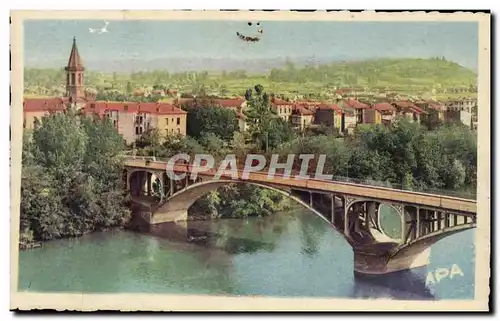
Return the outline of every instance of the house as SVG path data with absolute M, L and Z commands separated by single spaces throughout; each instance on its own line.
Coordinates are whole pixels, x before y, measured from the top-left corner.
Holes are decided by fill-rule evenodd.
M 62 98 L 37 98 L 35 99 L 24 99 L 23 106 L 23 128 L 30 129 L 34 128 L 35 125 L 41 122 L 42 118 L 47 115 L 54 112 L 62 112 L 67 108 L 66 101 Z
M 288 122 L 292 113 L 294 106 L 293 102 L 288 101 L 272 97 L 271 101 L 271 105 L 279 117 L 281 117 L 284 121 Z
M 361 124 L 364 122 L 364 118 L 365 110 L 369 109 L 370 105 L 363 103 L 362 103 L 355 99 L 345 99 L 345 100 L 340 101 L 339 106 L 344 109 L 350 109 L 354 110 L 354 112 L 356 119 L 356 124 Z
M 244 99 L 239 98 L 221 99 L 217 98 L 215 99 L 211 99 L 211 100 L 214 104 L 223 108 L 227 108 L 233 110 L 238 113 L 238 112 L 242 112 L 245 108 L 247 104 L 246 100 Z
M 445 122 L 445 110 L 446 110 L 445 106 L 437 102 L 430 100 L 424 100 L 415 102 L 415 106 L 416 105 L 425 111 L 420 117 L 421 123 L 427 124 L 428 126 L 432 127 L 441 122 Z
M 444 118 L 445 122 L 460 122 L 469 127 L 473 127 L 473 119 L 472 110 L 468 110 L 463 108 L 464 107 L 457 107 L 459 108 L 447 106 L 445 108 L 444 114 Z
M 291 122 L 293 127 L 298 128 L 302 130 L 309 126 L 313 123 L 314 113 L 314 112 L 306 108 L 304 105 L 300 104 L 295 104 L 292 113 L 291 118 Z
M 424 113 L 424 110 L 420 108 L 410 101 L 405 100 L 407 101 L 396 101 L 392 103 L 396 110 L 396 115 L 405 117 L 412 122 L 414 121 L 416 122 L 420 122 L 420 115 Z
M 472 112 L 472 108 L 477 105 L 477 98 L 462 98 L 464 99 L 460 99 L 449 101 L 445 103 L 447 110 L 456 110 Z
M 149 103 L 127 102 L 116 102 L 97 101 L 88 103 L 81 111 L 87 115 L 96 115 L 102 118 L 105 117 L 109 118 L 118 132 L 123 136 L 128 145 L 132 143 L 147 131 L 155 128 L 159 130 L 160 134 L 164 136 L 173 135 L 186 135 L 187 116 L 186 112 L 168 103 Z
M 367 113 L 365 118 L 367 123 L 378 124 L 383 124 L 387 125 L 391 124 L 394 118 L 396 113 L 396 109 L 389 103 L 385 102 L 381 102 L 373 105 L 372 109 Z
M 314 118 L 314 124 L 323 125 L 330 127 L 336 128 L 340 130 L 342 121 L 342 109 L 334 104 L 329 104 L 323 103 L 316 108 Z

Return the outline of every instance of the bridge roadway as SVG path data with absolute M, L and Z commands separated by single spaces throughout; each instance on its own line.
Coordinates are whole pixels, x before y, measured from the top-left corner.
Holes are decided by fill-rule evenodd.
M 267 176 L 267 172 L 250 172 L 248 179 L 241 179 L 242 170 L 237 170 L 238 174 L 238 180 L 233 180 L 229 174 L 221 175 L 221 179 L 230 179 L 236 182 L 243 182 L 247 181 L 262 184 L 269 184 L 279 188 L 279 187 L 296 189 L 328 193 L 336 193 L 371 199 L 377 199 L 395 202 L 399 202 L 424 207 L 439 208 L 445 211 L 451 211 L 475 216 L 477 212 L 477 204 L 476 200 L 433 194 L 368 185 L 350 183 L 339 181 L 329 181 L 310 178 L 306 179 L 294 176 L 286 177 L 277 173 L 271 180 Z M 166 171 L 166 162 L 150 160 L 147 166 L 144 159 L 139 159 L 127 158 L 124 166 L 129 167 L 159 171 Z M 174 172 L 179 173 L 187 173 L 194 168 L 192 165 L 188 166 L 183 164 L 174 164 Z M 216 169 L 198 172 L 198 176 L 210 178 L 216 174 Z

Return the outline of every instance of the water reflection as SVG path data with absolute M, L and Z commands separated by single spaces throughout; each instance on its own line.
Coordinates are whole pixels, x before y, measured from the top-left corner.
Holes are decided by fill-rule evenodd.
M 300 236 L 302 243 L 301 253 L 309 257 L 315 256 L 318 252 L 319 247 L 323 237 L 329 229 L 329 227 L 327 223 L 321 220 L 316 217 L 311 217 L 303 215 L 299 215 L 298 219 L 300 226 L 301 235 Z
M 151 225 L 135 222 L 131 227 L 131 229 L 139 232 L 157 237 L 177 243 L 202 247 L 208 250 L 213 249 L 222 250 L 229 254 L 249 253 L 253 253 L 261 251 L 270 252 L 274 251 L 277 245 L 277 241 L 286 231 L 288 226 L 285 221 L 285 216 L 281 215 L 277 215 L 269 218 L 245 220 L 231 219 L 220 221 L 199 221 L 173 222 Z M 288 219 L 293 220 L 293 216 Z
M 440 284 L 425 286 L 426 268 L 373 277 L 353 275 L 353 250 L 335 229 L 309 211 L 298 210 L 263 218 L 235 219 L 158 224 L 153 226 L 137 224 L 131 227 L 138 232 L 120 231 L 89 234 L 77 239 L 58 240 L 46 243 L 43 248 L 20 252 L 20 272 L 19 289 L 33 291 L 97 293 L 181 293 L 202 294 L 327 297 L 384 298 L 429 300 L 449 298 L 460 299 L 473 297 L 474 288 L 473 251 L 473 233 L 450 237 L 435 245 L 434 257 L 429 268 L 430 272 L 456 264 L 463 270 L 464 276 L 441 280 Z
M 434 300 L 435 296 L 426 285 L 427 267 L 419 268 L 391 273 L 386 275 L 368 276 L 355 273 L 355 281 L 353 289 L 353 296 L 359 298 L 386 298 L 408 300 Z

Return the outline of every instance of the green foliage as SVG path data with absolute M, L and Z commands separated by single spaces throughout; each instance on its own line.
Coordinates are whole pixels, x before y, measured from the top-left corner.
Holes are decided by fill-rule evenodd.
M 126 206 L 127 197 L 123 186 L 121 153 L 124 149 L 123 139 L 114 129 L 110 121 L 78 116 L 71 108 L 67 113 L 54 114 L 43 117 L 41 124 L 33 130 L 31 137 L 26 135 L 23 144 L 23 162 L 21 186 L 21 227 L 22 235 L 32 235 L 33 240 L 47 240 L 55 238 L 77 236 L 93 231 L 123 225 L 128 221 L 130 213 Z
M 187 117 L 187 134 L 195 138 L 200 138 L 209 133 L 213 133 L 225 141 L 228 141 L 232 139 L 234 132 L 239 130 L 237 115 L 233 110 L 219 107 L 214 105 L 208 100 L 198 101 L 198 100 L 193 103 L 183 108 L 188 112 Z
M 450 125 L 442 126 L 433 131 L 427 131 L 423 126 L 401 119 L 388 128 L 380 125 L 376 126 L 359 126 L 352 141 L 352 152 L 349 162 L 349 176 L 354 178 L 375 180 L 389 183 L 395 186 L 410 189 L 439 189 L 452 190 L 475 189 L 477 172 L 477 138 L 467 127 L 460 125 Z
M 219 189 L 211 194 L 196 201 L 190 210 L 192 212 L 202 212 L 206 215 L 213 218 L 243 218 L 253 216 L 269 216 L 277 212 L 288 208 L 288 204 L 285 200 L 284 196 L 275 191 L 247 184 L 232 184 Z
M 269 96 L 265 93 L 262 85 L 259 84 L 254 87 L 255 94 L 251 89 L 247 90 L 246 96 L 248 100 L 247 103 L 247 107 L 244 111 L 244 115 L 246 116 L 246 122 L 248 127 L 248 131 L 254 142 L 260 145 L 262 149 L 267 151 L 269 148 L 269 133 L 272 131 L 273 127 L 277 128 L 280 124 L 275 119 L 277 116 L 276 112 L 272 107 L 269 100 Z

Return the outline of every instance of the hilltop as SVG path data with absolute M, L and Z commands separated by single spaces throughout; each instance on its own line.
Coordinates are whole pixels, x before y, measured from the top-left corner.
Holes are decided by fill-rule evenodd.
M 181 89 L 183 91 L 192 91 L 200 88 L 212 92 L 219 92 L 224 95 L 235 94 L 242 94 L 244 90 L 258 83 L 273 91 L 285 94 L 292 93 L 317 93 L 343 87 L 366 87 L 382 91 L 389 90 L 416 93 L 435 91 L 439 93 L 448 88 L 476 86 L 477 76 L 475 72 L 456 63 L 438 58 L 421 59 L 417 58 L 403 58 L 393 59 L 385 58 L 372 60 L 336 62 L 319 64 L 305 63 L 300 64 L 287 60 L 278 68 L 268 68 L 267 72 L 252 74 L 244 69 L 214 72 L 202 71 L 173 73 L 163 69 L 159 66 L 157 70 L 128 73 L 108 73 L 92 71 L 86 72 L 86 84 L 99 90 L 114 89 L 125 92 L 128 87 L 139 87 L 159 85 Z M 61 90 L 65 80 L 64 69 L 26 69 L 25 75 L 26 92 L 30 94 L 45 94 Z

